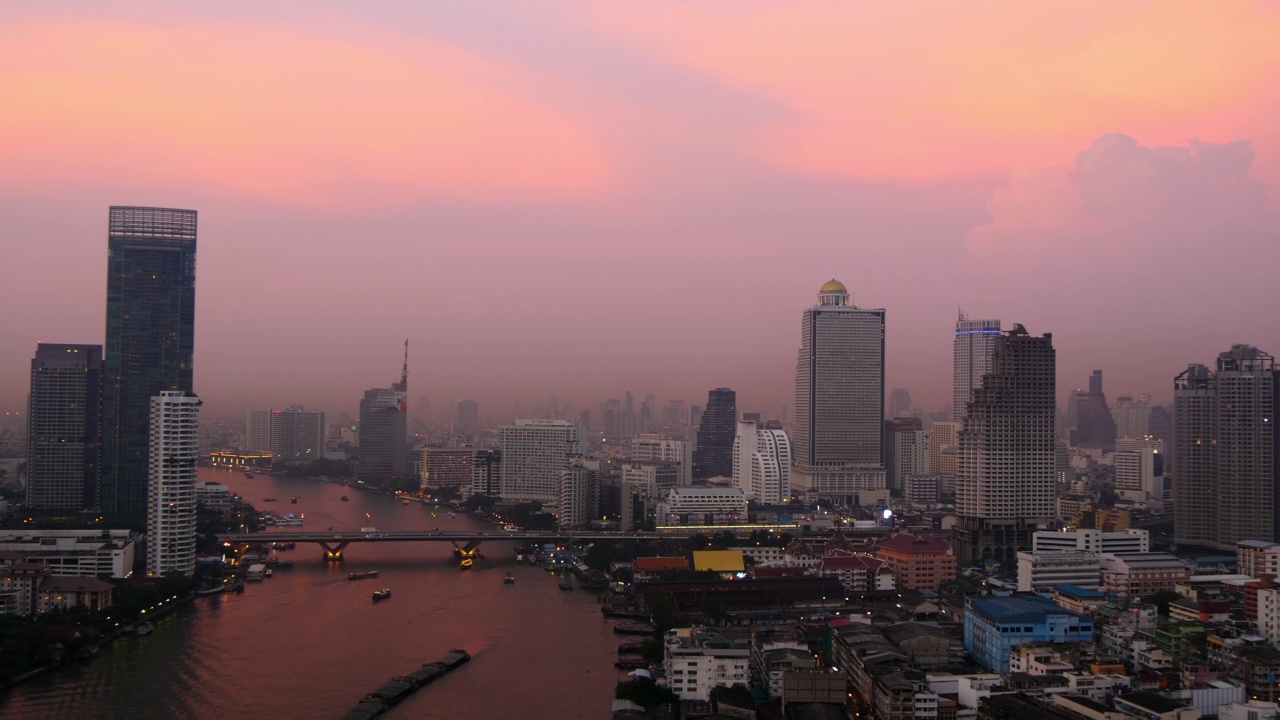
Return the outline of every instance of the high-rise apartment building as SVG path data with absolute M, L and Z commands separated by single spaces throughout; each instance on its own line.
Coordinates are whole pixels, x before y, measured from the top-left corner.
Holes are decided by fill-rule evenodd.
M 936 422 L 931 425 L 929 440 L 929 466 L 932 472 L 936 474 L 953 476 L 957 474 L 959 437 L 962 424 L 957 422 Z
M 1149 396 L 1144 394 L 1135 399 L 1130 396 L 1121 396 L 1117 398 L 1115 407 L 1113 412 L 1115 421 L 1117 439 L 1122 438 L 1140 439 L 1149 435 L 1150 418 L 1152 410 L 1152 405 Z
M 993 559 L 1012 569 L 1019 551 L 1032 548 L 1032 532 L 1050 526 L 1056 514 L 1055 491 L 1055 403 L 1056 357 L 1051 334 L 1034 337 L 1018 324 L 998 338 L 992 357 L 991 369 L 973 394 L 959 439 L 960 451 L 957 484 L 956 552 L 962 565 Z
M 930 432 L 923 429 L 923 420 L 914 418 L 900 418 L 886 421 L 884 437 L 885 447 L 884 453 L 887 484 L 891 490 L 904 490 L 906 485 L 906 478 L 931 474 L 930 457 Z
M 473 400 L 460 400 L 457 404 L 457 425 L 460 430 L 468 431 L 477 429 L 479 426 L 478 403 Z
M 717 388 L 709 392 L 707 405 L 697 430 L 697 445 L 693 452 L 693 477 L 699 479 L 719 476 L 731 478 L 733 471 L 733 445 L 737 420 L 736 393 L 730 388 Z
M 32 364 L 28 414 L 26 507 L 37 510 L 79 511 L 99 507 L 98 493 L 101 475 L 102 346 L 39 343 Z
M 104 388 L 102 505 L 106 512 L 119 515 L 140 515 L 148 510 L 148 441 L 150 430 L 151 398 L 166 390 L 192 392 L 195 310 L 195 270 L 197 235 L 197 211 L 138 207 L 111 207 L 109 211 L 106 337 L 103 367 Z
M 1139 438 L 1117 438 L 1114 459 L 1116 490 L 1123 499 L 1146 504 L 1161 510 L 1166 499 L 1165 486 L 1165 446 L 1163 441 L 1152 437 Z
M 400 380 L 387 388 L 374 388 L 366 391 L 360 405 L 359 443 L 360 461 L 356 468 L 356 479 L 389 478 L 405 475 L 407 456 L 407 368 L 408 345 L 406 340 L 404 362 Z
M 795 384 L 795 414 L 793 424 L 793 488 L 808 501 L 829 500 L 845 505 L 873 504 L 887 500 L 883 459 L 885 309 L 866 309 L 850 304 L 847 287 L 834 279 L 820 287 L 817 305 L 804 310 Z
M 691 442 L 663 437 L 655 433 L 645 433 L 631 440 L 628 460 L 634 462 L 670 462 L 678 464 L 678 486 L 692 486 L 693 467 Z
M 952 422 L 962 423 L 974 390 L 981 386 L 982 379 L 990 371 L 992 355 L 997 341 L 1001 334 L 1001 321 L 997 319 L 970 320 L 961 312 L 956 324 L 953 346 L 953 383 Z
M 196 521 L 197 499 L 196 495 L 200 399 L 191 393 L 180 391 L 163 391 L 151 400 L 149 451 L 149 475 L 147 529 L 147 576 L 192 575 L 195 566 Z
M 317 411 L 308 411 L 300 405 L 294 405 L 286 409 L 250 410 L 247 414 L 245 449 L 254 452 L 270 452 L 275 460 L 290 462 L 308 462 L 324 458 L 326 424 L 325 413 Z
M 560 527 L 582 527 L 600 518 L 601 483 L 599 461 L 595 459 L 578 456 L 570 456 L 561 472 L 558 508 L 558 523 Z
M 738 423 L 733 448 L 733 477 L 735 486 L 742 489 L 748 499 L 761 504 L 770 505 L 780 504 L 790 497 L 790 472 L 792 463 L 790 443 L 785 431 L 780 428 L 768 428 L 755 421 L 743 421 Z
M 1280 541 L 1279 515 L 1280 479 L 1277 451 L 1280 440 L 1276 411 L 1280 408 L 1280 372 L 1273 357 L 1249 345 L 1235 345 L 1219 355 L 1214 372 L 1202 365 L 1193 365 L 1175 378 L 1174 434 L 1177 454 L 1174 469 L 1175 513 L 1175 540 L 1180 543 L 1228 549 L 1245 540 Z
M 542 503 L 544 510 L 558 515 L 560 511 L 562 474 L 572 457 L 581 457 L 585 442 L 585 431 L 579 423 L 565 420 L 530 419 L 517 421 L 501 428 L 501 498 L 506 501 Z

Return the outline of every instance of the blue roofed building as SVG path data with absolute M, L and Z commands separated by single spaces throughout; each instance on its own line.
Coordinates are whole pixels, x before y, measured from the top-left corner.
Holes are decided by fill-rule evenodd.
M 974 659 L 993 672 L 1009 673 L 1011 648 L 1020 644 L 1034 642 L 1049 643 L 1093 641 L 1093 620 L 1082 614 L 1066 610 L 1047 598 L 1036 595 L 1015 595 L 1004 597 L 989 597 L 968 601 L 964 621 L 964 645 Z
M 1107 596 L 1104 592 L 1069 584 L 1061 584 L 1053 587 L 1052 598 L 1055 603 L 1066 610 L 1087 615 L 1093 616 L 1097 608 L 1106 602 Z

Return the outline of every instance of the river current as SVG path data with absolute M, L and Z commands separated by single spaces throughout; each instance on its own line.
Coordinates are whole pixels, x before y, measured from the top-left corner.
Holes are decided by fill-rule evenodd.
M 516 563 L 512 542 L 485 542 L 474 570 L 460 572 L 447 542 L 352 544 L 343 563 L 324 562 L 319 546 L 304 543 L 280 556 L 294 560 L 295 568 L 276 570 L 273 578 L 248 584 L 246 592 L 199 598 L 158 623 L 153 635 L 116 639 L 92 661 L 64 667 L 0 694 L 0 716 L 7 718 L 340 718 L 367 692 L 458 647 L 471 651 L 474 660 L 390 710 L 383 718 L 564 720 L 607 717 L 618 673 L 613 667 L 618 642 L 593 593 L 560 590 L 555 577 L 536 567 Z M 381 531 L 439 529 L 495 530 L 463 514 L 453 518 L 432 509 L 331 484 L 201 469 L 201 480 L 224 482 L 258 508 L 305 514 L 304 530 L 376 528 Z M 378 579 L 348 581 L 349 571 L 379 570 Z M 370 594 L 381 586 L 392 589 L 392 598 L 374 605 Z M 508 570 L 515 575 L 515 585 L 502 584 Z

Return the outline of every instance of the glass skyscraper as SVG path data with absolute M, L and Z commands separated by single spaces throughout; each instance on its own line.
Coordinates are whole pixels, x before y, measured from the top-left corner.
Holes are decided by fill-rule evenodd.
M 28 477 L 26 491 L 26 506 L 40 510 L 79 511 L 97 508 L 101 467 L 102 349 L 101 345 L 40 344 L 32 361 L 28 421 Z
M 693 477 L 699 479 L 719 476 L 731 477 L 733 473 L 733 446 L 737 427 L 736 392 L 728 388 L 717 388 L 709 391 L 707 408 L 702 415 L 697 432 L 697 445 L 693 452 Z
M 104 428 L 102 503 L 104 511 L 117 515 L 140 515 L 146 511 L 148 487 L 148 444 L 152 398 L 164 391 L 193 392 L 193 365 L 197 212 L 192 210 L 134 207 L 111 207 L 109 213 L 106 339 L 104 362 Z

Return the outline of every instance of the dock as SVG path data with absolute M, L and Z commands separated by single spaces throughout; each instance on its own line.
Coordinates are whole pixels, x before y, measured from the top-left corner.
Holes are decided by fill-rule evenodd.
M 408 674 L 393 678 L 375 690 L 365 695 L 350 712 L 342 716 L 342 720 L 371 720 L 383 714 L 391 707 L 407 698 L 422 688 L 456 669 L 470 660 L 472 656 L 465 650 L 455 648 L 438 661 L 426 663 Z

